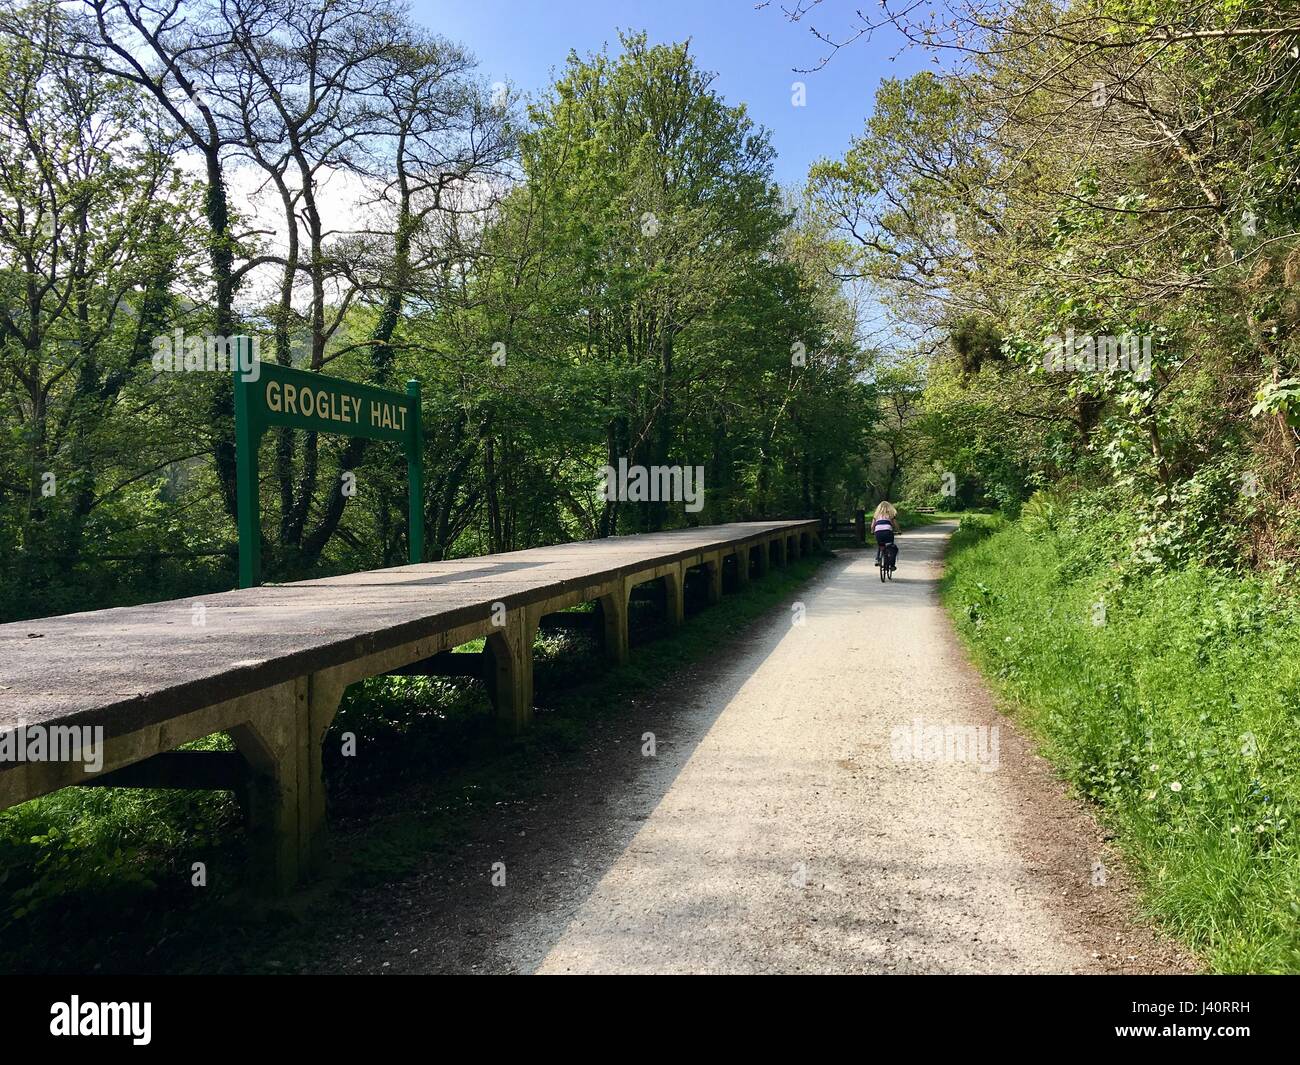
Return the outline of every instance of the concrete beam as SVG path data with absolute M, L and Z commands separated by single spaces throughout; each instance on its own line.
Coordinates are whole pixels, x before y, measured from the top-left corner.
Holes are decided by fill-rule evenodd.
M 442 651 L 425 659 L 399 667 L 391 671 L 391 675 L 412 676 L 464 677 L 483 679 L 485 671 L 481 654 Z
M 182 790 L 226 790 L 242 796 L 250 777 L 248 762 L 238 751 L 179 750 L 158 753 L 142 761 L 133 763 L 115 771 L 87 777 L 82 786 L 93 787 L 177 789 Z
M 543 614 L 539 620 L 539 631 L 546 633 L 568 633 L 572 632 L 589 633 L 599 631 L 600 621 L 595 611 L 554 611 Z

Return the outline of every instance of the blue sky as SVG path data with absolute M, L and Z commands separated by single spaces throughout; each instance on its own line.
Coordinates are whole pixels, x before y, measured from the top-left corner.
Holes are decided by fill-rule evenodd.
M 777 3 L 758 11 L 752 0 L 410 0 L 412 16 L 430 29 L 465 45 L 478 56 L 486 80 L 509 82 L 528 94 L 546 88 L 572 48 L 584 55 L 607 44 L 616 50 L 619 30 L 647 30 L 652 41 L 691 39 L 697 64 L 718 74 L 714 87 L 730 103 L 745 103 L 753 120 L 770 128 L 777 155 L 774 174 L 781 183 L 801 186 L 810 164 L 820 157 L 841 155 L 869 115 L 877 84 L 883 78 L 912 74 L 929 60 L 914 48 L 898 56 L 902 38 L 882 31 L 841 51 L 822 71 L 798 74 L 791 69 L 813 67 L 826 50 L 804 23 L 788 23 Z M 840 31 L 851 26 L 855 6 L 874 13 L 875 5 L 849 0 L 828 0 L 813 11 L 812 23 L 820 29 Z M 791 85 L 798 80 L 806 85 L 806 107 L 793 107 Z

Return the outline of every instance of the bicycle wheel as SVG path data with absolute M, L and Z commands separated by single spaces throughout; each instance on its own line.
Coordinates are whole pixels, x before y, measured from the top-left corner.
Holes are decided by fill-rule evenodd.
M 880 581 L 883 583 L 887 580 L 888 552 L 886 551 L 882 551 L 879 569 Z

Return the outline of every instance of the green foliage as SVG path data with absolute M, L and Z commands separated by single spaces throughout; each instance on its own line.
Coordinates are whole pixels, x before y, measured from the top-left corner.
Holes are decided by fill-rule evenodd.
M 643 35 L 627 35 L 619 55 L 572 56 L 552 92 L 530 109 L 530 125 L 522 138 L 522 165 L 528 181 L 510 197 L 490 241 L 501 250 L 501 273 L 484 276 L 471 329 L 506 344 L 514 361 L 499 402 L 519 398 L 509 424 L 527 427 L 539 389 L 575 397 L 563 421 L 548 414 L 513 454 L 515 463 L 543 462 L 556 448 L 575 459 L 565 471 L 569 511 L 588 524 L 587 535 L 686 522 L 679 508 L 592 505 L 596 468 L 623 459 L 644 465 L 684 463 L 705 466 L 708 491 L 699 521 L 723 521 L 766 514 L 809 513 L 831 506 L 869 424 L 868 395 L 857 379 L 864 362 L 853 341 L 853 314 L 829 277 L 837 256 L 825 232 L 782 204 L 771 178 L 772 152 L 766 131 L 754 127 L 743 108 L 726 104 L 712 88 L 713 75 L 696 67 L 687 44 L 650 46 Z M 521 312 L 545 307 L 544 318 Z
M 1034 493 L 1021 509 L 1019 515 L 1020 525 L 1028 535 L 1036 537 L 1056 533 L 1062 517 L 1062 510 L 1068 502 L 1068 497 L 1060 491 L 1040 491 Z
M 1262 567 L 1296 557 L 1300 475 L 1300 323 L 1297 179 L 1300 175 L 1294 59 L 1260 33 L 1300 33 L 1295 13 L 1236 3 L 1197 6 L 1153 0 L 1139 5 L 1003 3 L 986 12 L 987 37 L 950 43 L 970 51 L 970 62 L 881 84 L 873 115 L 842 160 L 819 163 L 810 174 L 809 197 L 846 244 L 854 274 L 873 283 L 905 333 L 930 357 L 919 445 L 904 475 L 911 499 L 932 499 L 933 467 L 958 475 L 960 501 L 988 499 L 1012 511 L 1034 491 L 1060 484 L 1120 489 L 1119 505 L 1141 514 L 1151 563 L 1176 568 L 1191 558 Z M 1137 343 L 1137 365 L 1051 365 L 1069 336 L 1088 354 L 1125 337 Z M 1229 528 L 1214 537 L 1215 513 Z
M 183 791 L 97 788 L 69 788 L 0 812 L 0 940 L 11 944 L 20 937 L 97 941 L 104 914 L 117 909 L 132 916 L 149 909 L 148 899 L 187 908 L 192 861 L 203 860 L 212 866 L 217 855 L 237 854 L 243 845 L 237 834 L 242 820 L 231 795 Z M 229 738 L 217 735 L 190 745 L 192 749 L 231 750 Z M 217 878 L 212 888 L 220 895 L 231 886 Z M 69 906 L 69 899 L 95 900 L 93 906 Z M 3 967 L 12 970 L 17 961 L 11 956 Z
M 1251 501 L 1242 495 L 1240 467 L 1234 462 L 1221 461 L 1203 466 L 1190 478 L 1172 485 L 1167 494 L 1157 494 L 1148 506 L 1139 510 L 1142 520 L 1135 546 L 1139 559 L 1173 570 L 1195 563 L 1211 564 L 1227 569 L 1241 567 L 1249 561 L 1244 537 L 1251 512 Z
M 949 342 L 959 361 L 963 371 L 967 374 L 978 373 L 985 363 L 1004 359 L 1003 338 L 995 323 L 977 315 L 966 315 L 953 326 L 949 335 Z
M 1253 418 L 1269 414 L 1282 415 L 1291 427 L 1300 427 L 1300 379 L 1290 378 L 1281 381 L 1264 383 L 1260 388 L 1256 396 L 1256 402 L 1249 412 Z
M 1097 809 L 1140 874 L 1150 909 L 1220 971 L 1300 972 L 1300 792 L 1293 769 L 1300 761 L 1295 719 L 1300 710 L 1300 613 L 1294 601 L 1260 578 L 1241 579 L 1196 563 L 1174 571 L 1116 573 L 1130 554 L 1128 521 L 1115 522 L 1097 499 L 1073 502 L 1062 514 L 1059 499 L 1038 498 L 1021 521 L 991 535 L 960 535 L 953 545 L 942 594 L 961 632 L 1024 723 L 1039 734 L 1056 766 Z
M 394 9 L 372 24 L 347 5 L 316 28 L 286 7 L 232 13 L 256 22 L 211 63 L 219 18 L 157 83 L 104 73 L 121 57 L 83 43 L 56 4 L 6 7 L 0 83 L 0 303 L 0 363 L 0 621 L 230 588 L 235 534 L 223 447 L 230 434 L 229 381 L 223 373 L 155 373 L 150 358 L 155 339 L 211 334 L 222 309 L 211 271 L 226 260 L 242 291 L 226 326 L 260 337 L 262 357 L 389 387 L 419 376 L 425 401 L 427 550 L 432 557 L 464 556 L 642 529 L 852 509 L 866 491 L 863 459 L 876 410 L 851 306 L 834 279 L 844 251 L 825 226 L 778 193 L 768 134 L 718 94 L 686 44 L 653 45 L 630 33 L 615 52 L 570 57 L 554 86 L 519 117 L 473 80 L 473 58 L 459 46 L 421 33 Z M 394 447 L 302 433 L 268 433 L 263 442 L 262 526 L 266 577 L 279 580 L 398 564 L 406 559 L 404 466 Z M 271 238 L 219 238 L 211 207 L 226 185 L 188 181 L 197 141 L 156 96 L 189 97 L 172 82 L 183 73 L 234 111 L 256 110 L 262 120 L 255 150 L 242 123 L 215 115 L 224 164 L 239 157 L 297 188 L 283 161 L 302 158 L 311 195 L 338 164 L 334 139 L 353 145 L 388 184 L 381 203 L 365 206 L 366 232 L 329 235 L 306 208 L 280 220 L 297 238 L 294 263 Z M 608 503 L 599 492 L 601 466 L 634 463 L 704 466 L 704 508 Z M 296 70 L 293 92 L 272 96 L 258 73 L 267 56 Z M 179 47 L 209 7 L 196 0 L 157 45 Z M 355 52 L 357 66 L 310 79 L 306 69 Z M 248 204 L 234 229 L 255 233 L 276 227 Z M 153 49 L 112 11 L 108 34 Z M 303 109 L 332 114 L 339 124 L 306 122 Z M 343 472 L 356 475 L 355 499 L 338 490 Z M 279 290 L 258 306 L 250 293 Z

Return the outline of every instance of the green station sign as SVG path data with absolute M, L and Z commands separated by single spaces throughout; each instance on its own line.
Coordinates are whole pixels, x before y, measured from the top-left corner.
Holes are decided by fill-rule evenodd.
M 409 559 L 413 564 L 423 559 L 423 437 L 420 413 L 420 383 L 408 380 L 405 394 L 308 371 L 252 360 L 250 337 L 236 337 L 237 366 L 251 368 L 234 370 L 240 588 L 260 584 L 261 537 L 260 533 L 258 452 L 262 434 L 270 427 L 284 427 L 402 443 L 407 458 L 408 478 Z

